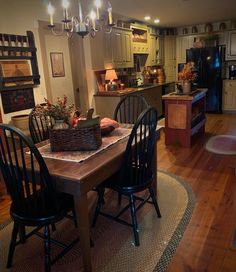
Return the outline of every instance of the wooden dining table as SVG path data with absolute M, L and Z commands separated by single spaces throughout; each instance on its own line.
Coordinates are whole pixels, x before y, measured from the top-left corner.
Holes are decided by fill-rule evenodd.
M 95 187 L 116 172 L 121 166 L 128 137 L 119 141 L 91 157 L 80 163 L 71 161 L 59 160 L 61 159 L 44 158 L 44 159 L 49 170 L 50 174 L 55 181 L 57 189 L 62 192 L 65 192 L 73 195 L 76 214 L 78 222 L 78 232 L 80 239 L 80 244 L 83 263 L 84 271 L 92 271 L 91 259 L 90 238 L 89 202 L 87 194 Z M 157 139 L 159 139 L 159 132 L 162 127 L 157 126 Z M 156 159 L 154 165 L 156 171 L 157 166 Z M 39 146 L 45 144 L 45 142 L 39 144 Z

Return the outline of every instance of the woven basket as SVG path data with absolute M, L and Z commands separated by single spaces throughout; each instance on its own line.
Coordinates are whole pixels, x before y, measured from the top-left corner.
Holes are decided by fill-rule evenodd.
M 49 136 L 51 147 L 51 151 L 84 151 L 95 150 L 99 148 L 102 143 L 101 134 L 101 130 L 99 125 L 95 125 L 87 128 L 81 128 L 61 129 L 55 130 L 51 129 L 49 132 Z

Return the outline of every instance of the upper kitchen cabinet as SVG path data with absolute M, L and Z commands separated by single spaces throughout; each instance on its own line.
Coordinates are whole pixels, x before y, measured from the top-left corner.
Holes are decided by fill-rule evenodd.
M 126 68 L 133 67 L 134 65 L 133 58 L 132 37 L 132 30 L 119 28 L 113 28 L 112 35 L 112 40 L 111 45 L 113 53 L 112 56 L 113 56 L 113 60 L 114 68 Z
M 236 31 L 230 31 L 229 30 L 228 35 L 227 49 L 226 56 L 226 60 L 236 60 Z
M 164 40 L 163 36 L 157 35 L 155 29 L 151 28 L 149 28 L 148 31 L 149 32 L 148 34 L 149 52 L 146 64 L 148 66 L 164 65 Z
M 148 30 L 147 26 L 143 25 L 136 24 L 132 24 L 131 26 L 132 32 L 133 53 L 136 54 L 148 54 L 149 52 L 149 47 L 148 34 Z
M 150 34 L 149 37 L 149 53 L 147 61 L 147 65 L 149 66 L 153 66 L 157 65 L 157 54 L 158 52 L 157 47 L 158 49 L 157 43 L 159 42 L 158 37 L 157 35 Z
M 156 43 L 157 49 L 157 65 L 164 65 L 164 37 L 162 36 L 158 36 L 157 41 L 157 45 Z
M 165 36 L 164 39 L 164 65 L 166 77 L 166 81 L 175 81 L 176 77 L 176 37 L 174 36 Z
M 101 70 L 115 68 L 129 68 L 134 66 L 133 58 L 132 41 L 132 30 L 117 27 L 113 27 L 112 31 L 111 33 L 103 32 L 99 32 L 93 39 L 91 43 L 91 48 L 92 66 L 94 70 Z

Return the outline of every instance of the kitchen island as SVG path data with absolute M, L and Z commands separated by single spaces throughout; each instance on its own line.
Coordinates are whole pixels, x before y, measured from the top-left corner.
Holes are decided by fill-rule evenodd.
M 183 94 L 171 93 L 163 96 L 165 103 L 165 144 L 168 145 L 179 144 L 184 147 L 190 147 L 194 139 L 197 135 L 204 134 L 205 130 L 205 125 L 206 119 L 205 115 L 206 99 L 206 95 L 207 89 L 199 89 L 189 94 Z
M 158 117 L 163 116 L 162 96 L 166 94 L 174 91 L 175 86 L 175 82 L 164 82 L 166 83 L 148 84 L 131 88 L 127 88 L 123 90 L 112 91 L 108 91 L 100 92 L 94 95 L 95 100 L 96 114 L 100 115 L 101 118 L 106 117 L 113 118 L 113 114 L 116 107 L 120 100 L 125 96 L 132 94 L 139 94 L 143 96 L 146 100 L 149 105 L 153 106 L 157 109 L 158 113 Z

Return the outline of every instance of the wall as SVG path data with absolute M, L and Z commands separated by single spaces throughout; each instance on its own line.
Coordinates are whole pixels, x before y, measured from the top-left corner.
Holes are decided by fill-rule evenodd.
M 77 65 L 71 67 L 71 59 L 74 59 L 74 56 L 70 56 L 72 40 L 68 40 L 68 38 L 60 36 L 55 37 L 48 30 L 45 21 L 48 21 L 48 17 L 46 9 L 46 5 L 48 1 L 36 0 L 33 1 L 29 0 L 11 0 L 10 3 L 4 0 L 0 0 L 0 33 L 4 33 L 25 35 L 27 30 L 31 30 L 34 34 L 36 44 L 39 73 L 41 77 L 40 81 L 40 85 L 34 88 L 35 104 L 44 102 L 44 97 L 54 100 L 59 96 L 66 94 L 71 102 L 75 102 L 76 105 L 84 104 L 86 109 L 89 107 L 93 96 L 93 87 L 90 86 L 90 92 L 89 97 L 87 94 L 88 90 L 86 82 L 87 77 L 85 73 L 91 73 L 91 69 L 82 69 L 81 58 L 77 61 L 76 59 Z M 65 77 L 52 78 L 50 56 L 50 52 L 58 52 L 63 52 L 65 69 Z M 78 41 L 75 43 L 73 52 L 76 52 L 76 56 L 85 54 L 79 50 L 87 50 L 87 47 L 80 46 L 84 44 L 84 40 L 90 38 L 86 37 L 83 41 L 81 37 L 78 37 Z M 29 110 L 26 110 L 7 114 L 2 113 L 3 122 L 10 123 L 11 116 L 28 113 L 31 111 Z M 55 21 L 60 23 L 62 12 L 62 10 L 59 3 L 55 3 L 56 12 Z M 69 10 L 69 15 L 72 15 L 72 10 L 75 15 L 78 4 L 77 0 L 71 0 L 71 6 Z M 90 59 L 89 52 L 85 62 L 89 63 Z M 0 106 L 2 110 L 1 97 L 0 99 Z M 71 71 L 73 67 L 76 71 Z M 80 67 L 79 71 L 76 67 Z M 81 79 L 84 82 L 81 84 Z M 74 78 L 72 80 L 72 74 Z
M 51 30 L 50 32 L 44 22 L 39 21 L 39 29 L 40 45 L 43 57 L 42 59 L 43 63 L 43 68 L 45 76 L 45 82 L 47 90 L 47 98 L 52 101 L 56 101 L 56 99 L 64 94 L 67 95 L 69 103 L 75 103 L 74 92 L 74 88 L 73 84 L 71 67 L 69 47 L 68 38 L 67 36 L 56 36 L 52 35 Z M 52 66 L 50 54 L 54 52 L 58 52 L 63 54 L 63 58 L 64 68 L 65 75 L 61 77 L 53 77 L 52 72 Z

